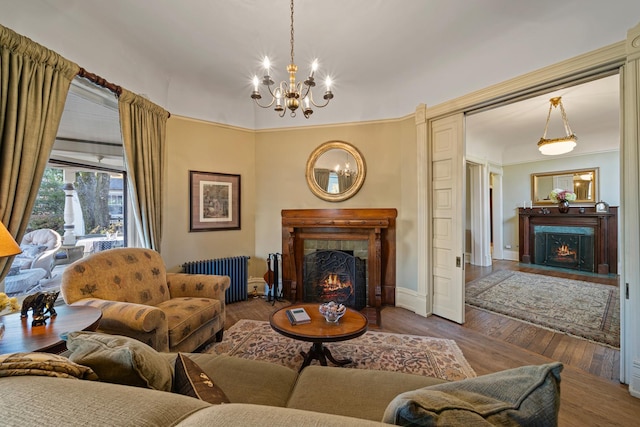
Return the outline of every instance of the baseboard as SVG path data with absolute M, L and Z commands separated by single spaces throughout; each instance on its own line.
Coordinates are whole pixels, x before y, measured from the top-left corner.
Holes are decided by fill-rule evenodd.
M 430 316 L 431 310 L 427 311 L 427 300 L 426 295 L 420 295 L 415 291 L 406 288 L 396 287 L 396 307 L 404 308 L 424 317 Z
M 519 261 L 519 251 L 508 250 L 504 250 L 503 253 L 503 260 Z

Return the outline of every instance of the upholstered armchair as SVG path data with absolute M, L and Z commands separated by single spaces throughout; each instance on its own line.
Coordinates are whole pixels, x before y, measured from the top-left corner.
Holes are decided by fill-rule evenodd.
M 51 229 L 38 229 L 25 234 L 21 241 L 20 247 L 23 251 L 14 258 L 12 266 L 22 270 L 27 269 L 41 268 L 45 270 L 47 274 L 45 277 L 51 277 L 51 270 L 54 263 L 54 258 L 55 254 L 60 248 L 62 244 L 62 239 L 59 233 Z
M 62 274 L 61 292 L 66 304 L 94 306 L 101 309 L 103 314 L 97 330 L 106 333 L 128 336 L 139 340 L 159 351 L 190 352 L 216 339 L 221 341 L 225 322 L 225 292 L 230 284 L 230 278 L 226 276 L 167 273 L 161 256 L 156 251 L 140 248 L 117 248 L 90 255 L 71 264 Z

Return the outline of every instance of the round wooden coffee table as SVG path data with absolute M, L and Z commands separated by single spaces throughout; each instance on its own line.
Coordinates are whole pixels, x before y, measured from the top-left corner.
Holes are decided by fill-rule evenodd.
M 47 320 L 45 325 L 32 327 L 32 316 L 30 310 L 28 318 L 20 318 L 20 311 L 0 317 L 0 321 L 5 325 L 5 335 L 0 340 L 0 354 L 22 352 L 39 352 L 60 353 L 66 349 L 65 343 L 60 336 L 61 333 L 85 330 L 92 331 L 96 329 L 102 316 L 102 311 L 98 308 L 86 306 L 74 306 L 62 305 L 54 307 L 58 315 Z
M 277 332 L 290 338 L 313 343 L 311 349 L 307 352 L 301 352 L 304 358 L 300 371 L 310 364 L 312 360 L 318 360 L 322 366 L 327 366 L 327 358 L 334 364 L 341 366 L 352 362 L 352 359 L 335 359 L 324 343 L 346 341 L 363 335 L 367 330 L 368 321 L 366 317 L 357 311 L 348 308 L 346 312 L 338 323 L 327 322 L 318 310 L 320 304 L 296 304 L 281 308 L 270 315 L 270 325 Z M 286 310 L 303 307 L 312 319 L 310 323 L 295 325 L 291 324 L 286 314 Z

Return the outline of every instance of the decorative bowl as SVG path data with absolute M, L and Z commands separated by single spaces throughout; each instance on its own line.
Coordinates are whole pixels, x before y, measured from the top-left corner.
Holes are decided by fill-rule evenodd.
M 319 305 L 319 309 L 320 313 L 324 316 L 326 321 L 333 323 L 337 323 L 342 316 L 346 313 L 346 308 L 343 304 L 339 304 L 333 301 Z

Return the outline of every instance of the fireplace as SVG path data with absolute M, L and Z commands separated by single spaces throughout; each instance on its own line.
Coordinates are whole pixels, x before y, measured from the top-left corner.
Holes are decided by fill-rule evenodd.
M 617 207 L 610 207 L 608 212 L 596 212 L 595 207 L 570 207 L 569 213 L 560 213 L 556 207 L 542 208 L 519 208 L 519 258 L 521 262 L 538 264 L 603 274 L 617 274 L 618 230 Z
M 367 316 L 370 322 L 380 326 L 380 308 L 384 305 L 395 305 L 396 245 L 395 239 L 397 210 L 393 209 L 370 208 L 372 209 L 306 209 L 282 211 L 282 245 L 283 285 L 284 297 L 293 302 L 304 301 L 304 274 L 305 256 L 310 252 L 307 244 L 311 241 L 320 242 L 314 249 L 330 249 L 334 250 L 353 249 L 355 256 L 366 260 L 364 268 L 366 276 L 365 303 L 366 307 L 362 310 Z M 362 247 L 355 246 L 351 248 L 342 247 L 341 243 L 361 242 Z
M 304 258 L 303 301 L 320 303 L 333 301 L 361 311 L 366 305 L 366 262 L 350 253 L 339 250 L 319 250 L 308 254 Z
M 593 228 L 586 227 L 534 226 L 535 252 L 534 260 L 535 264 L 571 269 L 590 272 L 594 272 L 595 268 L 594 259 L 594 241 L 593 236 L 594 232 Z

